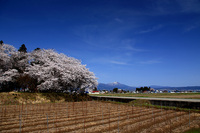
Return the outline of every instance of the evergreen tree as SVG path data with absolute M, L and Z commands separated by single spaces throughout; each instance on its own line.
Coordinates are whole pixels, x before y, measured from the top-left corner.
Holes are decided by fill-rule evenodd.
M 21 52 L 27 53 L 27 49 L 25 45 L 26 44 L 22 44 L 18 51 Z
M 3 45 L 3 41 L 1 39 L 0 44 Z
M 136 91 L 142 92 L 146 91 L 150 91 L 150 87 L 145 87 L 147 86 L 144 87 L 136 88 Z
M 118 88 L 114 88 L 113 91 L 114 93 L 118 93 Z
M 34 48 L 34 51 L 41 50 L 40 48 L 36 48 L 35 50 Z

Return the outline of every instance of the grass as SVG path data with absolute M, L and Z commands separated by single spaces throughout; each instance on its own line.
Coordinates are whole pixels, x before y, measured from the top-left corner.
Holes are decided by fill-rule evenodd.
M 48 93 L 35 93 L 19 92 L 3 92 L 1 93 L 0 94 L 0 104 L 7 104 L 5 105 L 14 104 L 28 104 L 43 103 L 56 102 L 60 101 L 64 101 L 65 99 L 66 98 L 62 95 L 58 93 L 59 94 L 50 93 L 52 94 Z
M 114 94 L 110 94 L 110 93 L 108 94 L 89 94 L 92 96 L 111 96 L 126 97 L 150 97 L 165 98 L 178 98 L 193 99 L 200 99 L 200 93 L 157 93 L 141 94 L 131 93 L 127 93 L 121 94 L 123 93 Z
M 128 103 L 125 103 L 113 101 L 103 101 L 101 102 L 116 104 L 121 104 L 126 105 L 133 106 L 133 105 L 137 107 L 137 106 L 140 107 L 156 108 L 157 109 L 173 110 L 179 111 L 190 112 L 188 111 L 193 112 L 194 112 L 198 113 L 200 110 L 196 109 L 182 108 L 171 106 L 164 106 L 156 105 L 152 105 L 149 100 L 139 99 L 135 100 L 134 100 Z
M 200 133 L 200 128 L 196 129 L 191 129 L 183 133 Z
M 71 95 L 64 93 L 37 93 L 19 92 L 1 92 L 0 95 L 0 104 L 8 105 L 15 104 L 30 104 L 47 103 L 53 103 L 69 101 L 84 101 L 89 99 L 90 97 L 87 95 Z

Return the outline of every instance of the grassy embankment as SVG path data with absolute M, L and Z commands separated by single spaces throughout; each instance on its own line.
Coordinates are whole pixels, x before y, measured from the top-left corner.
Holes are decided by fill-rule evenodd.
M 193 99 L 200 99 L 200 93 L 160 93 L 154 94 L 156 93 L 144 94 L 138 94 L 130 93 L 126 93 L 124 94 L 120 93 L 118 94 L 90 94 L 90 96 L 110 96 L 127 97 L 144 97 L 161 98 L 176 98 Z M 154 105 L 150 104 L 151 103 L 147 100 L 138 99 L 133 101 L 132 101 L 128 103 L 127 104 L 131 105 L 139 106 L 143 106 L 157 108 L 168 109 L 166 110 L 170 109 L 175 110 L 187 111 L 191 110 L 189 111 L 199 112 L 199 110 L 193 109 L 182 108 L 165 106 Z M 114 102 L 114 103 L 119 104 L 125 104 L 127 103 Z
M 141 94 L 129 93 L 121 94 L 123 93 L 116 94 L 112 94 L 108 93 L 110 94 L 91 94 L 91 96 L 111 96 L 126 97 L 148 97 L 163 98 L 177 98 L 192 99 L 200 99 L 200 93 L 157 93 Z
M 200 128 L 196 129 L 195 127 L 195 129 L 191 129 L 183 133 L 200 133 Z
M 64 93 L 35 93 L 17 92 L 4 92 L 0 93 L 0 104 L 8 105 L 11 104 L 34 104 L 47 103 L 58 102 L 73 101 L 86 101 L 84 100 L 89 99 L 89 96 L 85 95 L 71 95 Z

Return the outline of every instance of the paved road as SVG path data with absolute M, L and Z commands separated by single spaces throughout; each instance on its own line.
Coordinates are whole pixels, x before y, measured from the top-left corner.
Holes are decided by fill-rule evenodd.
M 187 102 L 191 102 L 200 103 L 200 99 L 187 99 L 173 98 L 157 98 L 143 97 L 123 97 L 109 96 L 91 96 L 93 97 L 97 97 L 102 98 L 100 97 L 105 98 L 112 98 L 116 99 L 114 98 L 119 99 L 134 99 L 132 100 L 139 99 L 153 100 L 164 101 L 176 101 Z

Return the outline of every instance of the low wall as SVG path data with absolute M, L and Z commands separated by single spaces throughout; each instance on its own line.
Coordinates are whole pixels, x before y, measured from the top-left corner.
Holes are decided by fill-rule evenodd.
M 122 102 L 128 103 L 128 102 L 138 99 L 143 99 L 147 100 L 151 102 L 151 104 L 155 105 L 170 106 L 182 108 L 199 109 L 200 109 L 200 99 L 178 99 L 162 98 L 151 98 L 135 97 L 121 97 L 105 96 L 91 96 L 92 99 L 95 100 L 111 101 Z

